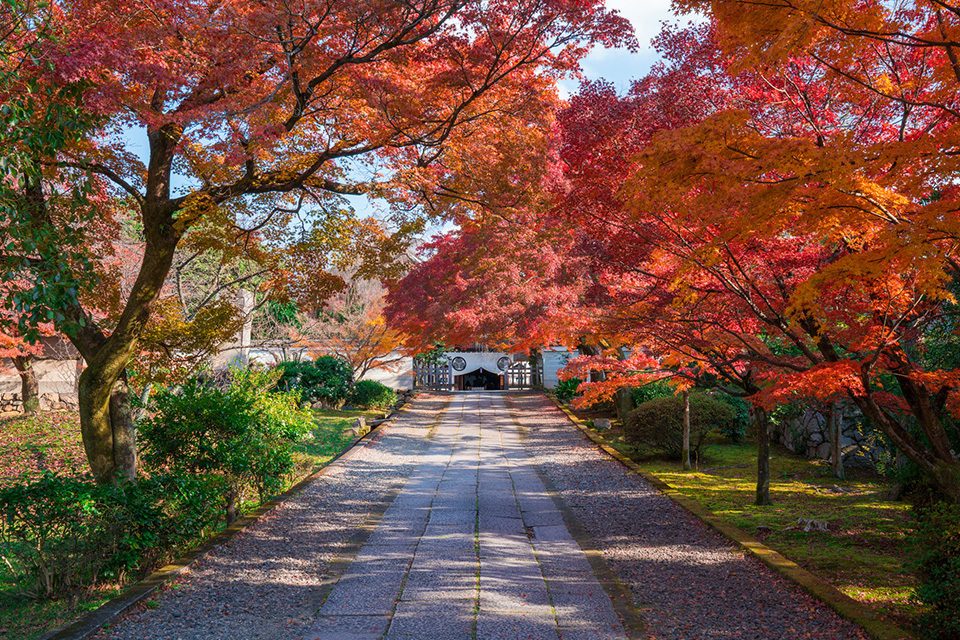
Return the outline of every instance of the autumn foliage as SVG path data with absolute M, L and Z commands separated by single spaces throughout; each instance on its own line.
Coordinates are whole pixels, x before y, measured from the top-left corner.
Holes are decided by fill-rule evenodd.
M 685 28 L 667 27 L 656 41 L 664 60 L 622 96 L 604 84 L 587 84 L 560 113 L 540 199 L 514 219 L 493 219 L 460 229 L 428 245 L 425 259 L 396 289 L 391 312 L 399 327 L 435 339 L 462 331 L 535 343 L 610 344 L 605 353 L 574 362 L 567 375 L 604 372 L 583 388 L 587 402 L 611 396 L 619 387 L 659 377 L 679 378 L 750 397 L 761 416 L 781 402 L 851 400 L 947 497 L 960 501 L 960 432 L 960 354 L 955 320 L 960 229 L 956 175 L 958 68 L 955 44 L 960 18 L 939 3 L 814 2 L 718 2 L 680 3 L 710 15 L 709 23 Z
M 128 366 L 145 341 L 163 347 L 149 328 L 165 305 L 175 260 L 201 229 L 206 242 L 261 250 L 256 259 L 268 269 L 262 278 L 277 294 L 315 308 L 336 291 L 339 256 L 353 246 L 344 236 L 370 231 L 356 222 L 343 196 L 369 193 L 391 204 L 389 231 L 376 242 L 395 254 L 428 217 L 467 220 L 482 211 L 515 208 L 519 185 L 537 184 L 557 101 L 556 80 L 577 70 L 578 61 L 593 45 L 630 46 L 629 24 L 595 0 L 413 0 L 360 0 L 129 2 L 84 0 L 66 3 L 6 3 L 0 16 L 6 40 L 16 45 L 2 50 L 0 98 L 11 106 L 0 129 L 27 133 L 4 139 L 9 170 L 0 197 L 6 241 L 0 252 L 5 276 L 20 270 L 29 284 L 12 294 L 29 325 L 52 313 L 89 365 L 80 380 L 81 425 L 92 470 L 101 481 L 136 474 L 135 426 L 130 422 Z M 97 227 L 112 208 L 74 206 L 105 190 L 128 214 L 126 219 L 139 236 L 130 286 L 118 290 L 115 313 L 105 323 L 82 293 L 97 290 Z M 146 134 L 146 151 L 141 158 L 126 131 Z M 359 263 L 385 253 L 357 254 Z M 377 265 L 349 265 L 370 271 Z

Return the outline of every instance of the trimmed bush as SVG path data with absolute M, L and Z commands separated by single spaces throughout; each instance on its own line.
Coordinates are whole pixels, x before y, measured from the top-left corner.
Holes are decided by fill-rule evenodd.
M 278 388 L 285 391 L 298 390 L 303 400 L 312 403 L 319 403 L 332 408 L 338 408 L 344 404 L 351 394 L 353 386 L 352 370 L 347 362 L 331 356 L 322 356 L 313 361 L 296 362 L 292 361 L 282 362 L 276 367 L 280 372 Z
M 917 625 L 923 637 L 932 640 L 944 640 L 960 638 L 960 506 L 941 502 L 917 509 L 914 539 L 921 582 L 913 597 L 925 608 Z
M 674 396 L 658 398 L 643 403 L 630 413 L 624 431 L 624 438 L 631 444 L 643 446 L 655 452 L 664 454 L 673 458 L 680 458 L 682 451 L 682 438 L 684 403 L 681 396 Z M 736 418 L 734 410 L 727 404 L 706 394 L 698 393 L 690 396 L 691 436 L 691 452 L 698 457 L 706 437 L 711 431 L 729 428 Z
M 577 396 L 577 388 L 580 384 L 581 380 L 577 378 L 571 378 L 569 379 L 559 381 L 554 390 L 555 397 L 561 402 L 565 404 L 570 402 L 573 398 Z
M 235 519 L 239 505 L 250 489 L 255 491 L 260 501 L 282 489 L 284 477 L 294 469 L 293 448 L 314 426 L 312 412 L 300 407 L 299 391 L 271 392 L 279 375 L 274 372 L 234 371 L 226 389 L 202 386 L 193 380 L 178 390 L 161 390 L 155 397 L 152 416 L 140 425 L 144 461 L 153 467 L 189 473 L 211 473 L 221 476 L 226 482 L 224 498 L 228 523 Z
M 675 390 L 666 380 L 659 380 L 654 382 L 631 388 L 631 393 L 634 405 L 638 406 L 644 403 L 659 398 L 675 396 Z
M 379 382 L 370 380 L 360 380 L 354 387 L 349 403 L 356 407 L 366 409 L 387 409 L 393 406 L 397 401 L 397 394 L 391 389 L 385 385 Z
M 99 485 L 89 478 L 61 477 L 48 472 L 35 481 L 0 489 L 0 553 L 22 593 L 35 598 L 57 598 L 99 582 L 121 582 L 129 571 L 148 569 L 215 529 L 222 516 L 218 498 L 223 492 L 222 481 L 210 476 L 159 475 L 135 482 L 121 481 L 115 484 Z

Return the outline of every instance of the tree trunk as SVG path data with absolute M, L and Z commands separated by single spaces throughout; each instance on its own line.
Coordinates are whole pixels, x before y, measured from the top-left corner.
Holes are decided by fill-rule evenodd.
M 689 390 L 685 390 L 682 395 L 684 408 L 683 409 L 682 444 L 682 455 L 683 469 L 688 470 L 692 469 L 690 454 L 690 394 Z
M 578 347 L 578 351 L 583 355 L 588 356 L 597 356 L 602 355 L 602 350 L 599 346 L 591 345 L 581 341 Z M 605 371 L 592 371 L 589 372 L 589 381 L 595 382 L 600 381 L 606 381 L 607 376 Z
M 960 504 L 960 462 L 952 450 L 943 450 L 945 446 L 928 446 L 908 431 L 904 426 L 881 408 L 871 396 L 854 396 L 852 399 L 873 424 L 889 437 L 899 452 L 918 465 L 937 489 L 944 500 Z M 936 415 L 926 413 L 926 422 L 917 419 L 926 435 L 935 434 L 944 430 L 943 424 Z M 942 438 L 930 438 L 937 441 Z
M 143 389 L 139 396 L 137 408 L 133 413 L 135 422 L 142 419 L 146 416 L 149 403 L 152 393 L 152 388 L 153 384 L 149 382 L 145 384 Z
M 39 385 L 35 370 L 33 367 L 33 358 L 31 355 L 15 356 L 13 360 L 14 365 L 21 379 L 21 401 L 25 413 L 36 413 L 39 409 Z
M 127 365 L 137 352 L 139 339 L 150 317 L 151 307 L 159 295 L 172 263 L 178 237 L 169 226 L 160 225 L 156 228 L 145 225 L 147 242 L 139 274 L 113 332 L 108 337 L 89 322 L 70 338 L 88 365 L 81 375 L 79 401 L 81 428 L 85 450 L 92 471 L 98 482 L 112 482 L 119 478 L 135 479 L 137 462 L 135 428 L 126 375 Z
M 538 349 L 531 349 L 528 361 L 530 365 L 531 379 L 531 387 L 535 389 L 543 389 L 543 382 L 540 375 L 540 353 Z
M 225 500 L 226 522 L 228 526 L 232 524 L 236 521 L 238 515 L 237 512 L 237 501 L 238 496 L 236 490 L 231 486 L 226 493 Z
M 903 453 L 899 450 L 895 449 L 894 465 L 897 471 L 892 482 L 890 484 L 887 493 L 886 498 L 891 501 L 898 501 L 902 500 L 907 488 L 906 484 L 902 480 L 903 477 L 901 473 L 903 467 L 906 459 Z
M 112 378 L 102 366 L 92 364 L 81 374 L 79 404 L 82 436 L 87 457 L 92 471 L 98 482 L 107 483 L 121 478 L 131 480 L 136 478 L 137 463 L 135 426 L 129 395 L 129 387 L 124 372 Z
M 136 430 L 133 407 L 131 401 L 131 392 L 125 372 L 114 384 L 110 399 L 110 415 L 113 438 L 114 459 L 118 474 L 126 480 L 136 480 L 138 459 Z
M 756 431 L 758 454 L 758 468 L 755 505 L 772 505 L 770 494 L 770 440 L 768 416 L 765 410 L 759 407 L 754 407 L 753 413 Z
M 78 356 L 77 360 L 75 362 L 75 373 L 74 388 L 74 392 L 79 398 L 80 390 L 80 377 L 82 373 L 86 367 L 86 363 L 82 357 Z
M 932 475 L 937 486 L 942 492 L 944 501 L 948 501 L 956 504 L 960 504 L 960 462 L 956 461 L 952 463 L 942 463 L 937 465 Z
M 615 409 L 618 417 L 622 424 L 626 424 L 628 415 L 635 407 L 632 396 L 633 387 L 621 387 L 616 392 L 614 396 Z
M 828 419 L 828 431 L 831 441 L 831 462 L 834 475 L 841 480 L 845 479 L 845 472 L 843 462 L 842 440 L 843 422 L 843 418 L 839 403 L 835 402 L 831 402 L 828 408 L 827 421 Z

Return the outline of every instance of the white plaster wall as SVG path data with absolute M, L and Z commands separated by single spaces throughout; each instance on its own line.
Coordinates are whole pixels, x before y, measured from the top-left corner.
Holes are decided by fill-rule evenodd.
M 559 381 L 558 374 L 559 370 L 565 366 L 569 360 L 576 356 L 576 352 L 572 352 L 564 347 L 554 347 L 545 349 L 541 352 L 543 360 L 543 384 L 545 388 L 551 389 L 556 387 Z
M 377 381 L 397 391 L 411 390 L 413 386 L 413 357 L 404 357 L 388 367 L 372 369 L 359 379 Z M 249 356 L 251 362 L 267 366 L 274 366 L 284 359 L 284 354 L 277 349 L 250 349 Z M 285 355 L 288 359 L 305 360 L 311 359 L 304 348 L 297 350 L 288 350 Z
M 412 390 L 414 378 L 413 369 L 413 357 L 404 357 L 399 361 L 394 363 L 388 368 L 384 368 L 372 369 L 360 378 L 362 380 L 371 380 L 379 382 L 395 390 L 400 391 Z
M 75 395 L 75 389 L 77 372 L 75 360 L 35 359 L 33 364 L 38 380 L 40 395 L 55 394 Z M 0 393 L 19 393 L 21 389 L 21 379 L 14 368 L 3 363 L 2 370 L 0 370 Z
M 445 354 L 450 362 L 457 357 L 462 357 L 466 362 L 466 367 L 462 370 L 458 371 L 454 369 L 452 374 L 457 375 L 466 374 L 481 368 L 495 374 L 499 374 L 503 373 L 497 365 L 497 361 L 501 358 L 506 357 L 510 358 L 509 354 L 502 352 L 449 352 Z

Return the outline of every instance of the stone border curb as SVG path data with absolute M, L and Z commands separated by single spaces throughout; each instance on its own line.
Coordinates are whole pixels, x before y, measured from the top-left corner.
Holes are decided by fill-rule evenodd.
M 576 427 L 604 452 L 641 477 L 680 506 L 785 578 L 797 584 L 811 595 L 828 605 L 841 617 L 858 625 L 874 640 L 914 640 L 915 636 L 892 623 L 882 620 L 871 610 L 840 591 L 835 587 L 738 528 L 725 522 L 695 501 L 659 478 L 642 469 L 638 464 L 608 444 L 606 440 L 588 426 L 569 409 L 552 396 L 548 396 Z
M 334 462 L 348 458 L 357 450 L 375 442 L 382 432 L 381 428 L 411 405 L 412 397 L 363 435 L 358 437 L 323 466 L 308 475 L 281 494 L 262 504 L 249 514 L 240 518 L 231 525 L 193 550 L 179 557 L 123 590 L 121 594 L 66 626 L 42 636 L 40 640 L 88 640 L 117 618 L 148 598 L 186 570 L 195 561 L 216 547 L 226 543 L 284 501 L 300 492 L 312 481 L 327 472 Z

